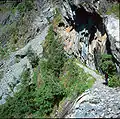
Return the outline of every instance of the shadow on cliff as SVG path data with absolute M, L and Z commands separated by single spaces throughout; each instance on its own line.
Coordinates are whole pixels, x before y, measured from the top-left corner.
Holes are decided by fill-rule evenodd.
M 78 32 L 79 32 L 85 29 L 88 30 L 88 34 L 82 33 L 86 36 L 88 36 L 90 33 L 90 38 L 89 42 L 91 45 L 91 43 L 94 38 L 95 34 L 97 30 L 98 29 L 101 33 L 101 35 L 104 35 L 106 33 L 105 26 L 103 22 L 103 20 L 101 16 L 97 13 L 94 11 L 93 13 L 87 12 L 83 6 L 81 4 L 80 7 L 78 7 L 74 5 L 69 4 L 71 5 L 70 6 L 73 13 L 74 11 L 73 21 L 72 18 L 68 17 L 70 18 L 64 17 L 71 27 L 72 25 L 74 29 Z

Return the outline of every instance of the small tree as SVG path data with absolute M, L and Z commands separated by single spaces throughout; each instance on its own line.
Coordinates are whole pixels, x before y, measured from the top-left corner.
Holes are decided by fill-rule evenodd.
M 43 55 L 48 59 L 48 69 L 51 69 L 56 76 L 59 77 L 60 72 L 64 64 L 64 63 L 67 59 L 67 58 L 64 52 L 63 45 L 60 40 L 60 39 L 57 38 L 57 40 L 54 36 L 53 27 L 51 26 L 48 32 L 48 35 L 47 36 L 43 47 L 44 53 Z

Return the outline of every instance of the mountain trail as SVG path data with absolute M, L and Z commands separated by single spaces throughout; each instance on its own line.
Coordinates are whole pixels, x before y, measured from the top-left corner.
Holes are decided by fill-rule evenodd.
M 71 111 L 67 111 L 70 112 L 64 117 L 67 118 L 120 118 L 120 88 L 112 88 L 107 86 L 103 84 L 104 80 L 103 80 L 102 76 L 96 73 L 92 70 L 82 65 L 77 63 L 78 66 L 84 69 L 85 72 L 88 73 L 93 76 L 96 80 L 94 84 L 91 88 L 87 90 L 80 96 L 76 99 L 74 105 L 72 107 Z

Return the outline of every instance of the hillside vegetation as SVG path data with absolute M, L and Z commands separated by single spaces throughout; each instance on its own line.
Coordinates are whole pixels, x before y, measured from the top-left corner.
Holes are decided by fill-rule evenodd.
M 49 29 L 48 34 L 44 43 L 43 42 L 44 53 L 43 51 L 43 56 L 38 62 L 37 57 L 32 58 L 31 62 L 32 62 L 34 70 L 34 74 L 32 78 L 30 77 L 30 73 L 29 69 L 25 69 L 21 77 L 22 80 L 21 85 L 18 92 L 14 94 L 14 97 L 9 97 L 6 103 L 2 105 L 0 105 L 0 117 L 12 117 L 16 118 L 29 117 L 49 117 L 49 114 L 52 112 L 55 105 L 58 106 L 60 101 L 64 98 L 70 97 L 74 94 L 76 95 L 80 94 L 86 90 L 87 89 L 91 87 L 95 80 L 94 78 L 87 74 L 75 64 L 75 59 L 73 58 L 68 59 L 64 51 L 63 46 L 61 40 L 58 36 L 56 37 L 53 30 L 53 26 L 51 25 Z

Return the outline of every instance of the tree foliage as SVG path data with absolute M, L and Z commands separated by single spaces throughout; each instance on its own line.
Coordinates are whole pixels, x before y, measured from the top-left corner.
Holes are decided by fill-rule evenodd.
M 52 70 L 56 76 L 59 76 L 61 70 L 64 64 L 67 60 L 67 58 L 64 52 L 63 45 L 60 40 L 61 39 L 58 39 L 54 38 L 53 26 L 51 26 L 45 41 L 44 46 L 44 55 L 47 59 L 48 61 L 48 65 L 47 63 L 48 68 Z
M 107 54 L 105 54 L 101 55 L 101 56 L 99 65 L 103 72 L 105 72 L 109 74 L 110 75 L 114 75 L 116 72 L 116 67 L 112 60 L 112 56 Z

